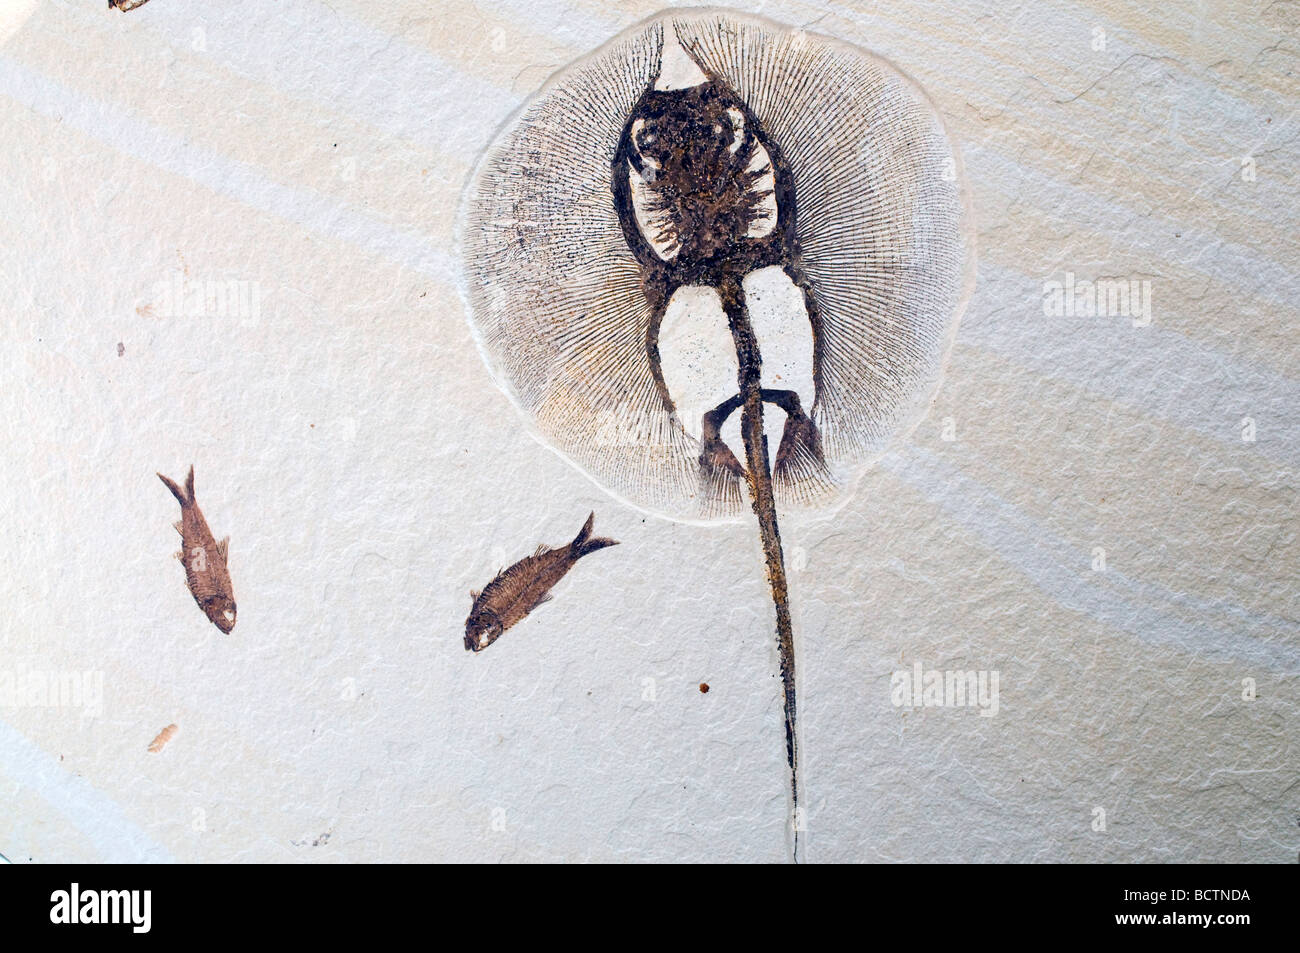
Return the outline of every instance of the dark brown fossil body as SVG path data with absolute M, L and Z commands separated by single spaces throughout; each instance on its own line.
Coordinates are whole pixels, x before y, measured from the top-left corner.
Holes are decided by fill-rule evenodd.
M 813 386 L 819 381 L 821 327 L 815 298 L 800 265 L 793 178 L 781 151 L 746 105 L 723 81 L 700 71 L 698 84 L 682 89 L 648 89 L 629 113 L 612 166 L 612 190 L 624 236 L 642 269 L 642 290 L 651 310 L 646 333 L 647 358 L 660 401 L 671 416 L 677 411 L 664 379 L 658 344 L 661 322 L 674 293 L 684 285 L 717 287 L 732 330 L 744 307 L 743 278 L 764 267 L 777 266 L 803 291 L 813 345 Z M 776 460 L 777 478 L 784 478 L 796 465 L 825 472 L 820 437 L 795 391 L 761 388 L 760 358 L 750 332 L 742 329 L 751 366 L 740 368 L 760 389 L 759 400 L 780 406 L 786 413 L 786 423 Z M 715 483 L 745 472 L 719 435 L 724 421 L 745 401 L 742 393 L 709 411 L 702 422 L 700 462 L 705 487 Z
M 182 551 L 176 554 L 185 568 L 187 585 L 196 602 L 211 622 L 224 633 L 230 633 L 236 622 L 236 607 L 228 566 L 228 552 L 229 536 L 217 542 L 195 500 L 194 471 L 191 465 L 184 489 L 160 473 L 159 477 L 181 505 L 182 519 L 174 524 L 182 539 Z
M 743 476 L 757 521 L 775 607 L 792 804 L 796 819 L 799 802 L 797 709 L 793 631 L 773 483 L 763 426 L 763 403 L 777 403 L 788 414 L 775 466 L 781 476 L 795 463 L 825 469 L 817 427 L 803 410 L 796 392 L 762 388 L 762 353 L 749 314 L 743 283 L 746 274 L 777 265 L 803 291 L 813 343 L 813 381 L 817 385 L 821 330 L 815 299 L 802 273 L 795 225 L 797 208 L 793 179 L 778 144 L 770 139 L 744 101 L 718 77 L 707 73 L 677 45 L 676 37 L 666 35 L 659 78 L 631 109 L 612 163 L 612 191 L 625 239 L 642 269 L 642 289 L 651 309 L 646 338 L 646 357 L 666 412 L 676 418 L 676 409 L 663 377 L 658 345 L 659 328 L 669 301 L 680 286 L 716 287 L 732 336 L 738 364 L 737 392 L 704 415 L 699 461 L 701 486 L 714 487 L 730 478 Z M 741 435 L 746 457 L 743 467 L 718 434 L 724 420 L 740 408 Z M 798 825 L 796 820 L 793 852 L 798 858 Z
M 470 592 L 474 604 L 466 621 L 465 648 L 475 652 L 484 649 L 541 604 L 551 599 L 550 591 L 582 557 L 603 548 L 617 544 L 616 540 L 591 536 L 594 519 L 593 512 L 578 534 L 569 544 L 554 548 L 539 546 L 536 552 L 499 573 L 481 592 Z
M 858 48 L 731 11 L 674 11 L 634 28 L 555 78 L 492 145 L 473 181 L 461 226 L 471 326 L 495 377 L 550 443 L 615 493 L 658 513 L 691 520 L 733 518 L 748 509 L 743 468 L 716 435 L 740 405 L 709 403 L 703 419 L 684 416 L 682 395 L 673 395 L 655 350 L 668 354 L 659 332 L 675 290 L 697 282 L 719 290 L 727 270 L 779 268 L 803 297 L 802 330 L 812 346 L 812 386 L 799 392 L 767 379 L 762 400 L 784 412 L 790 433 L 772 433 L 774 498 L 783 510 L 823 507 L 927 411 L 974 277 L 972 233 L 957 155 L 925 95 L 888 63 Z M 668 50 L 683 51 L 707 81 L 678 88 L 655 88 Z

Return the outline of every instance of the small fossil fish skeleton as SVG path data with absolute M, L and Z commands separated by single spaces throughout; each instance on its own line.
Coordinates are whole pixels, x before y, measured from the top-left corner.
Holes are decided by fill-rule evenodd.
M 843 497 L 866 468 L 924 416 L 938 386 L 957 324 L 974 284 L 973 226 L 959 161 L 935 110 L 918 87 L 885 61 L 855 47 L 731 11 L 685 9 L 653 17 L 553 78 L 489 148 L 470 186 L 460 227 L 471 328 L 493 376 L 547 441 L 615 495 L 669 518 L 694 521 L 734 520 L 748 508 L 756 516 L 775 613 L 791 800 L 790 855 L 800 859 L 800 786 L 794 631 L 777 511 L 817 510 Z M 759 280 L 779 283 L 781 299 L 797 305 L 774 318 L 760 307 Z M 769 459 L 765 417 L 784 421 L 774 459 Z M 803 377 L 789 374 L 788 354 L 807 354 Z M 725 437 L 739 416 L 739 452 Z M 721 331 L 726 344 L 709 350 L 708 335 Z
M 174 525 L 182 539 L 182 550 L 176 554 L 185 568 L 187 585 L 196 602 L 211 622 L 224 633 L 230 633 L 236 623 L 237 609 L 228 568 L 228 553 L 229 537 L 216 541 L 195 499 L 194 470 L 191 466 L 183 489 L 161 473 L 157 474 L 181 505 L 182 517 Z
M 536 608 L 551 599 L 550 591 L 582 557 L 603 548 L 619 544 L 613 539 L 591 536 L 594 520 L 593 511 L 575 538 L 566 545 L 554 548 L 541 544 L 534 553 L 502 571 L 480 592 L 472 591 L 473 606 L 466 621 L 465 636 L 465 649 L 477 652 L 487 647 Z

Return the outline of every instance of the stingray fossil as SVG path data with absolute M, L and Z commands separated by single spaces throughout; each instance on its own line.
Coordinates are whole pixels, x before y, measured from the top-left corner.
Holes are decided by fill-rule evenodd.
M 958 156 L 926 95 L 892 65 L 856 47 L 730 11 L 699 10 L 660 15 L 631 29 L 553 78 L 497 136 L 470 183 L 460 225 L 468 312 L 477 343 L 495 379 L 550 444 L 616 497 L 661 515 L 684 521 L 735 521 L 751 508 L 757 520 L 775 611 L 790 782 L 792 854 L 799 859 L 800 797 L 794 635 L 777 512 L 817 511 L 835 503 L 894 439 L 913 428 L 929 408 L 974 279 L 973 227 Z

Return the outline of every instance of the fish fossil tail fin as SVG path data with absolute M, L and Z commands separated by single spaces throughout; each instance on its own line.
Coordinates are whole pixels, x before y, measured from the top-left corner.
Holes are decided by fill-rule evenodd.
M 175 497 L 182 506 L 192 504 L 194 500 L 194 476 L 193 467 L 191 465 L 184 490 L 174 481 L 158 472 L 159 478 Z
M 607 538 L 591 536 L 594 520 L 594 510 L 571 544 L 571 551 L 575 560 L 580 558 L 590 553 L 609 546 L 618 545 L 618 541 Z

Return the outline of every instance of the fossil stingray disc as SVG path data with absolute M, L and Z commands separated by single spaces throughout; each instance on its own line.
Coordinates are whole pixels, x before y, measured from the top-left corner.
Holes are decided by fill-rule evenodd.
M 471 182 L 460 223 L 466 292 L 474 335 L 495 378 L 550 444 L 614 494 L 657 513 L 680 519 L 730 519 L 747 507 L 741 481 L 709 485 L 701 479 L 699 422 L 685 397 L 670 411 L 659 394 L 646 343 L 653 313 L 611 195 L 612 165 L 630 112 L 649 88 L 676 88 L 691 81 L 692 63 L 740 97 L 790 172 L 801 271 L 820 317 L 818 388 L 803 401 L 821 436 L 824 467 L 793 468 L 775 479 L 776 500 L 784 508 L 824 506 L 852 484 L 859 473 L 923 417 L 940 381 L 953 336 L 974 281 L 973 228 L 958 155 L 931 103 L 914 83 L 886 61 L 857 47 L 731 11 L 694 10 L 667 13 L 636 26 L 555 76 L 493 142 Z M 671 356 L 678 370 L 662 372 L 670 388 L 722 354 L 689 330 L 668 336 L 700 350 Z M 807 320 L 773 318 L 777 332 L 807 336 Z M 764 368 L 784 365 L 763 344 Z M 781 431 L 767 426 L 773 449 Z M 718 379 L 735 381 L 734 365 Z

